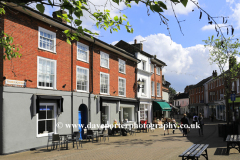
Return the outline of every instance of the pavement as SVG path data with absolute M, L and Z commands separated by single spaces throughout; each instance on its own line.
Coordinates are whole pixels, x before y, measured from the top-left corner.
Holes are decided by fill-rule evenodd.
M 217 124 L 223 122 L 219 121 L 211 122 L 207 118 L 204 122 L 204 136 L 198 136 L 198 129 L 191 129 L 191 130 L 187 137 L 183 137 L 182 133 L 177 129 L 173 135 L 171 128 L 169 134 L 164 136 L 164 130 L 160 128 L 155 130 L 154 132 L 142 133 L 138 133 L 132 136 L 120 136 L 110 137 L 109 141 L 103 142 L 84 142 L 82 148 L 72 148 L 72 144 L 69 144 L 69 150 L 55 150 L 49 151 L 45 148 L 41 148 L 33 151 L 29 151 L 7 155 L 1 155 L 0 158 L 2 160 L 36 160 L 40 159 L 57 160 L 85 159 L 90 160 L 98 159 L 102 160 L 115 159 L 132 159 L 130 160 L 139 159 L 137 160 L 148 159 L 178 160 L 182 159 L 178 156 L 193 144 L 209 144 L 208 152 L 208 156 L 209 160 L 225 160 L 229 159 L 240 160 L 240 153 L 235 149 L 230 149 L 230 155 L 226 155 L 226 142 L 224 142 L 222 137 L 218 137 L 218 128 Z M 201 156 L 200 160 L 205 158 Z

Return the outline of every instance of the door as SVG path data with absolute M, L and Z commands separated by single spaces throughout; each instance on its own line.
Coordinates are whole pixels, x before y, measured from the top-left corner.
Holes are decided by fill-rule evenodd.
M 82 135 L 83 131 L 82 133 L 82 127 L 80 127 L 82 123 L 82 112 L 80 111 L 78 111 L 78 119 L 79 129 L 80 135 L 80 139 L 82 139 Z

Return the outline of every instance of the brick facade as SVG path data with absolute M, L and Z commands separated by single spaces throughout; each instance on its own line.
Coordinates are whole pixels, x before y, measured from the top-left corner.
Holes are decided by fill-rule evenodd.
M 37 56 L 38 56 L 54 60 L 56 60 L 57 71 L 56 84 L 56 90 L 71 91 L 71 45 L 67 44 L 65 36 L 60 29 L 50 25 L 23 13 L 19 12 L 16 15 L 12 12 L 7 11 L 5 16 L 4 23 L 1 23 L 1 27 L 4 24 L 4 32 L 11 34 L 14 40 L 14 44 L 18 44 L 22 46 L 20 49 L 20 53 L 22 54 L 22 58 L 14 58 L 11 60 L 5 60 L 4 63 L 3 74 L 7 79 L 18 80 L 22 81 L 26 79 L 33 81 L 31 82 L 27 81 L 26 87 L 31 88 L 37 88 Z M 93 51 L 93 89 L 93 94 L 100 94 L 100 72 L 109 73 L 110 77 L 110 96 L 118 96 L 118 77 L 126 78 L 126 97 L 131 98 L 136 98 L 135 77 L 135 69 L 137 64 L 133 61 L 119 55 L 103 48 L 95 45 L 93 50 L 92 49 L 93 44 L 85 40 L 80 38 L 79 42 L 89 46 L 89 63 L 84 62 L 77 59 L 77 43 L 73 41 L 73 90 L 77 89 L 76 88 L 76 66 L 87 68 L 91 65 L 91 51 Z M 50 31 L 56 33 L 56 53 L 54 53 L 38 48 L 38 27 L 41 27 Z M 100 67 L 100 56 L 99 51 L 102 51 L 110 55 L 109 58 L 109 69 L 104 68 Z M 126 74 L 118 73 L 118 57 L 126 62 Z M 92 92 L 91 72 L 89 69 L 89 91 Z M 61 87 L 66 84 L 65 88 Z

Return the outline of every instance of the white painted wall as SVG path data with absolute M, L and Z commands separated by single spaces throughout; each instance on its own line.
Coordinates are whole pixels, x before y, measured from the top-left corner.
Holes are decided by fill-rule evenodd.
M 163 100 L 165 100 L 167 102 L 169 102 L 169 96 L 168 92 L 162 91 L 163 98 L 162 96 Z

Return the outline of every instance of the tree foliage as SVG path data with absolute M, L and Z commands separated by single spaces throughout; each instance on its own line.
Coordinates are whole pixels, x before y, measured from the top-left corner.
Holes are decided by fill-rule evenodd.
M 133 3 L 146 5 L 148 16 L 150 13 L 150 11 L 159 15 L 160 20 L 163 24 L 167 26 L 168 31 L 171 38 L 171 36 L 168 24 L 168 18 L 163 14 L 167 10 L 172 10 L 175 16 L 179 26 L 181 32 L 182 32 L 180 22 L 184 21 L 179 21 L 175 12 L 174 8 L 177 4 L 186 7 L 189 2 L 195 4 L 200 11 L 200 20 L 203 12 L 208 16 L 209 24 L 215 24 L 216 32 L 224 37 L 221 31 L 221 28 L 214 19 L 219 18 L 223 18 L 224 23 L 226 22 L 228 17 L 212 17 L 204 10 L 199 6 L 197 1 L 193 0 L 156 0 L 106 0 L 106 4 L 98 5 L 94 4 L 91 0 L 38 0 L 6 0 L 0 2 L 3 3 L 12 2 L 23 7 L 23 8 L 32 4 L 36 4 L 36 9 L 40 12 L 44 14 L 46 6 L 56 7 L 60 7 L 60 10 L 66 11 L 66 13 L 58 11 L 56 15 L 66 21 L 74 27 L 75 27 L 77 32 L 73 33 L 69 30 L 65 30 L 64 32 L 66 36 L 66 40 L 70 45 L 73 40 L 77 40 L 86 33 L 92 36 L 98 35 L 98 33 L 93 32 L 88 28 L 84 28 L 82 24 L 83 17 L 87 15 L 93 20 L 97 28 L 107 30 L 111 33 L 119 31 L 122 27 L 126 29 L 127 32 L 132 33 L 134 30 L 128 19 L 127 15 L 121 13 L 121 15 L 112 17 L 111 12 L 111 8 L 115 8 L 120 5 L 124 5 L 130 9 Z M 4 53 L 9 57 L 12 57 L 11 53 L 14 53 L 9 51 Z M 0 6 L 0 15 L 5 13 L 4 9 Z M 171 8 L 167 8 L 167 4 L 169 1 L 171 4 Z M 7 43 L 6 41 L 0 45 L 6 45 Z M 15 57 L 16 53 L 12 56 Z M 99 8 L 105 8 L 102 10 Z

